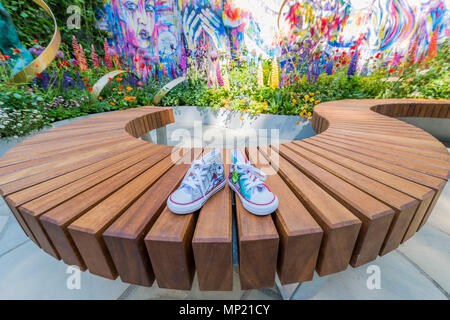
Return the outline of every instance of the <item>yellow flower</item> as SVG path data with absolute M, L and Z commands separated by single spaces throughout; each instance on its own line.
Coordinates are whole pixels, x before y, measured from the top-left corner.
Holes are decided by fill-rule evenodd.
M 122 91 L 118 91 L 118 94 L 122 94 Z
M 309 117 L 313 114 L 310 112 L 307 113 L 308 117 Z
M 126 86 L 126 90 L 129 91 L 133 90 L 133 88 L 128 86 L 127 88 Z
M 314 101 L 316 102 L 317 105 L 320 101 L 321 100 L 319 100 Z
M 311 120 L 311 117 L 308 117 L 307 120 Z
M 296 124 L 299 124 L 301 122 L 297 121 L 296 120 Z
M 314 96 L 314 92 L 309 94 L 312 96 Z
M 311 102 L 315 101 L 314 98 L 311 98 L 310 101 Z
M 304 97 L 307 101 L 309 99 L 309 95 L 305 95 Z
M 316 94 L 320 94 L 320 91 L 317 91 Z
M 243 119 L 243 117 L 240 117 L 241 122 Z
M 293 104 L 296 104 L 297 101 L 294 99 L 292 101 Z

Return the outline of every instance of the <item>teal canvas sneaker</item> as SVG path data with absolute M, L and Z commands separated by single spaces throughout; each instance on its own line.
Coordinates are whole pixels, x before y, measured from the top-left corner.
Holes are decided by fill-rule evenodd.
M 231 151 L 231 160 L 230 171 L 228 179 L 228 183 L 230 187 L 239 197 L 244 208 L 248 211 L 256 215 L 268 215 L 275 211 L 278 207 L 278 199 L 264 183 L 267 177 L 265 173 L 251 165 L 241 150 L 235 149 Z

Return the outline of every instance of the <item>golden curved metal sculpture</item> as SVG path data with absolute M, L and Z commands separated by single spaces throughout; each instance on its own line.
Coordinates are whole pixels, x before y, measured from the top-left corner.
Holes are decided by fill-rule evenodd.
M 44 1 L 40 0 L 32 0 L 48 13 L 52 18 L 54 22 L 55 30 L 53 37 L 49 44 L 40 55 L 19 72 L 9 79 L 7 83 L 12 84 L 23 84 L 27 83 L 36 77 L 36 75 L 46 69 L 49 64 L 53 61 L 57 53 L 61 43 L 61 37 L 59 29 L 57 25 L 56 19 L 54 15 L 49 7 Z
M 281 34 L 280 25 L 280 20 L 282 12 L 283 9 L 286 4 L 289 0 L 284 0 L 284 1 L 281 6 L 278 14 L 277 23 L 278 32 Z M 291 56 L 287 46 L 286 45 L 284 41 L 283 40 L 283 45 L 286 51 L 286 53 L 292 64 L 294 63 L 292 56 Z
M 94 99 L 98 98 L 98 97 L 103 89 L 108 83 L 111 79 L 120 74 L 126 72 L 125 70 L 116 70 L 111 72 L 110 72 L 101 77 L 94 85 L 92 90 L 91 95 Z
M 161 88 L 154 97 L 152 101 L 155 105 L 159 104 L 159 103 L 166 94 L 172 89 L 179 84 L 183 82 L 187 79 L 186 76 L 182 76 L 178 78 L 171 81 Z

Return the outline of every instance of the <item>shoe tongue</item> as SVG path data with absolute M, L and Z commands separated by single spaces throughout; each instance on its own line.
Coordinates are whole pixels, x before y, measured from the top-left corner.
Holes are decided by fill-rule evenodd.
M 236 149 L 233 152 L 232 158 L 234 163 L 245 163 L 247 162 L 246 158 L 245 158 L 240 150 Z

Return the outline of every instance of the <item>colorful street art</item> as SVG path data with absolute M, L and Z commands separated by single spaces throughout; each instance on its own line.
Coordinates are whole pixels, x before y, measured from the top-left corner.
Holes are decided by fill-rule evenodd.
M 185 75 L 190 64 L 199 67 L 199 56 L 203 54 L 208 73 L 208 81 L 213 85 L 222 82 L 221 66 L 234 58 L 244 59 L 258 66 L 258 60 L 276 58 L 280 63 L 284 74 L 304 74 L 314 68 L 317 74 L 326 69 L 327 62 L 337 50 L 359 53 L 358 72 L 364 72 L 360 66 L 368 67 L 370 57 L 382 54 L 383 60 L 393 65 L 398 65 L 408 56 L 417 62 L 433 54 L 438 46 L 450 33 L 448 25 L 449 11 L 444 0 L 294 0 L 288 1 L 276 0 L 105 0 L 105 7 L 101 9 L 102 17 L 99 21 L 99 27 L 110 32 L 111 37 L 108 41 L 108 54 L 117 57 L 142 78 L 175 78 Z M 308 60 L 308 64 L 301 63 Z

